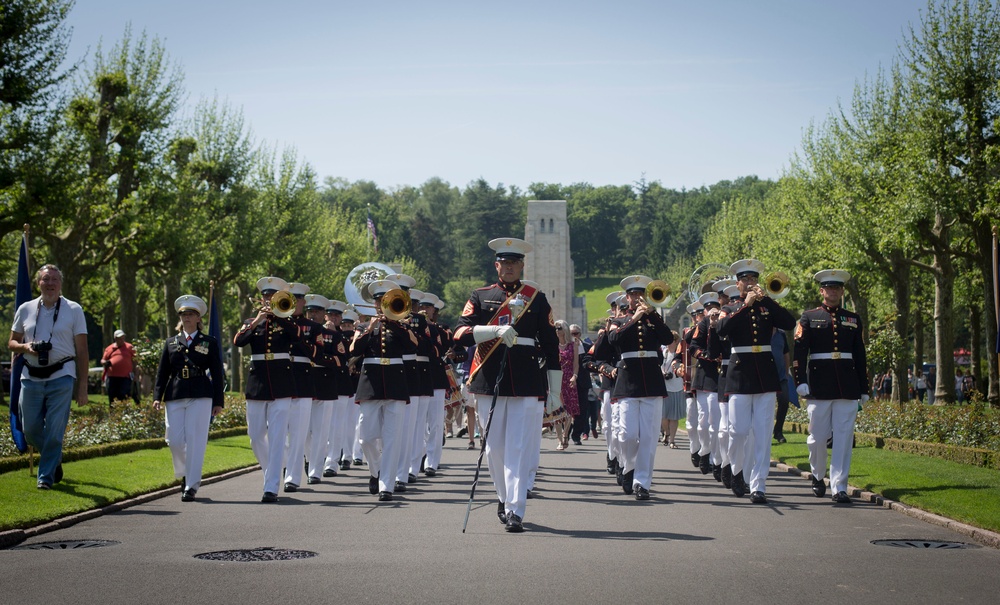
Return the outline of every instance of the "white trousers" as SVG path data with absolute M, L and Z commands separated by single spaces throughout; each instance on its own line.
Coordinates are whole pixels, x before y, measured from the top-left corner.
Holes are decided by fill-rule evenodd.
M 212 398 L 186 398 L 165 402 L 165 419 L 166 439 L 172 456 L 175 478 L 185 477 L 187 487 L 196 490 L 201 486 L 202 470 L 207 444 L 211 416 Z
M 416 419 L 421 396 L 411 395 L 409 404 L 405 406 L 405 410 L 403 416 L 403 420 L 401 440 L 401 448 L 397 462 L 396 477 L 396 481 L 407 484 L 413 445 Z
M 536 425 L 540 434 L 540 422 L 535 425 L 537 418 L 537 407 L 544 405 L 535 397 L 513 397 L 499 396 L 496 402 L 486 442 L 486 454 L 489 471 L 499 500 L 505 504 L 505 512 L 524 518 L 529 477 L 535 458 L 529 451 L 534 439 L 533 434 Z M 479 396 L 477 412 L 485 417 L 489 414 L 488 402 L 492 402 L 492 397 Z
M 807 407 L 810 422 L 807 443 L 812 474 L 819 479 L 823 479 L 826 469 L 827 449 L 826 444 L 831 435 L 833 439 L 830 457 L 830 480 L 833 493 L 847 490 L 849 469 L 851 461 L 853 440 L 858 404 L 857 400 L 838 399 L 834 400 L 815 400 L 809 399 Z
M 371 400 L 360 402 L 360 414 L 358 428 L 362 450 L 367 461 L 371 476 L 379 477 L 379 491 L 393 492 L 395 484 L 395 471 L 399 466 L 399 462 L 402 452 L 402 440 L 403 418 L 407 404 L 401 400 Z
M 349 395 L 341 395 L 333 403 L 330 421 L 330 430 L 324 467 L 326 469 L 338 470 L 342 454 L 348 460 L 353 457 L 354 438 L 356 427 L 356 420 L 354 416 L 357 407 Z
M 360 430 L 360 421 L 361 409 L 359 404 L 355 403 L 352 407 L 351 418 L 351 438 L 352 446 L 350 452 L 354 460 L 364 459 L 363 447 L 361 447 Z
M 412 439 L 408 462 L 409 469 L 409 474 L 418 475 L 420 471 L 421 462 L 427 448 L 427 442 L 428 420 L 433 395 L 428 396 L 421 396 L 411 400 L 411 408 L 416 402 L 415 419 L 412 434 Z
M 730 452 L 733 475 L 743 472 L 751 492 L 758 491 L 766 494 L 766 480 L 769 473 L 770 463 L 771 440 L 769 436 L 773 434 L 773 428 L 776 400 L 776 392 L 754 394 L 729 394 L 730 436 Z M 747 461 L 747 442 L 751 437 L 751 432 L 754 437 L 753 442 L 751 459 Z M 748 468 L 750 472 L 747 477 Z
M 277 494 L 281 483 L 286 434 L 288 427 L 288 416 L 292 398 L 282 398 L 274 400 L 247 400 L 247 421 L 251 447 L 259 464 L 261 465 L 264 477 L 264 491 Z
M 612 452 L 612 458 L 618 460 L 619 466 L 624 465 L 623 456 L 623 438 L 624 440 L 622 421 L 622 410 L 619 399 L 610 404 L 610 416 L 611 414 L 610 430 L 612 442 L 611 446 Z
M 331 427 L 331 419 L 336 400 L 322 400 L 314 399 L 311 404 L 309 421 L 306 440 L 306 459 L 309 463 L 308 477 L 321 479 L 329 443 Z
M 687 407 L 685 421 L 685 425 L 688 435 L 690 453 L 695 454 L 700 452 L 701 446 L 701 442 L 697 428 L 698 410 L 697 399 L 694 397 L 685 398 Z
M 730 455 L 730 431 L 729 408 L 728 398 L 719 398 L 719 422 L 718 433 L 719 449 L 719 459 L 718 464 L 725 466 L 731 464 Z
M 542 439 L 542 426 L 544 419 L 545 412 L 544 407 L 544 402 L 539 402 L 539 405 L 529 408 L 529 415 L 533 415 L 533 419 L 529 419 L 528 423 L 529 435 L 526 444 L 527 454 L 531 456 L 530 469 L 528 475 L 528 490 L 533 490 L 537 473 L 540 466 L 540 455 Z
M 607 390 L 601 390 L 601 412 L 602 432 L 605 438 L 607 447 L 607 454 L 609 458 L 615 459 L 617 452 L 615 448 L 615 439 L 612 428 L 612 415 L 611 392 Z
M 285 468 L 285 482 L 301 486 L 302 482 L 303 463 L 305 455 L 305 442 L 309 427 L 312 398 L 291 398 L 291 404 L 289 408 L 286 456 L 284 462 Z
M 710 463 L 715 464 L 720 464 L 721 454 L 719 450 L 719 442 L 720 410 L 717 391 L 696 391 L 698 415 L 699 455 L 710 455 Z
M 651 486 L 651 481 L 662 415 L 663 397 L 627 397 L 618 400 L 619 414 L 622 426 L 622 466 L 625 473 L 634 470 L 633 487 L 640 486 L 648 490 Z
M 446 389 L 435 389 L 433 395 L 430 400 L 428 414 L 428 431 L 426 443 L 426 451 L 427 457 L 425 468 L 436 469 L 440 466 L 443 444 Z

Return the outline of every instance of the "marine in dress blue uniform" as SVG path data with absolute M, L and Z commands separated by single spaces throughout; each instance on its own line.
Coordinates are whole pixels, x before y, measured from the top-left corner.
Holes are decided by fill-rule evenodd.
M 774 300 L 766 296 L 756 283 L 764 265 L 755 259 L 745 259 L 733 263 L 729 271 L 736 276 L 738 286 L 745 299 L 724 307 L 716 320 L 720 337 L 728 337 L 732 347 L 726 382 L 726 390 L 729 397 L 730 432 L 730 451 L 733 476 L 731 488 L 736 497 L 743 497 L 747 487 L 743 472 L 749 468 L 751 503 L 766 504 L 766 479 L 769 471 L 771 442 L 777 391 L 780 387 L 770 343 L 773 328 L 790 329 L 795 325 L 795 318 Z M 744 453 L 751 431 L 754 436 L 752 460 L 748 462 Z
M 673 341 L 673 335 L 656 310 L 645 303 L 643 296 L 651 278 L 639 274 L 622 279 L 621 286 L 625 291 L 631 314 L 613 321 L 608 331 L 608 342 L 617 352 L 619 360 L 613 396 L 618 402 L 621 423 L 623 480 L 621 487 L 626 494 L 634 493 L 636 500 L 648 500 L 661 419 L 663 398 L 667 393 L 661 370 L 663 359 L 661 346 L 669 346 Z
M 304 298 L 310 290 L 308 285 L 301 283 L 291 283 L 289 289 L 295 298 L 295 308 L 291 319 L 298 328 L 300 337 L 292 346 L 291 351 L 292 366 L 295 379 L 295 391 L 289 408 L 288 431 L 286 453 L 286 470 L 284 480 L 284 492 L 296 492 L 302 481 L 303 462 L 305 458 L 305 444 L 309 429 L 311 410 L 314 399 L 313 359 L 316 354 L 315 337 L 322 325 L 308 319 L 304 315 Z
M 542 430 L 535 423 L 537 409 L 547 398 L 561 403 L 561 372 L 558 355 L 558 342 L 550 307 L 544 293 L 521 283 L 525 254 L 532 249 L 528 243 L 516 238 L 497 238 L 489 242 L 489 247 L 496 252 L 495 268 L 498 275 L 497 283 L 473 291 L 463 309 L 454 337 L 458 344 L 475 348 L 467 390 L 476 396 L 480 415 L 488 412 L 495 386 L 498 394 L 485 447 L 489 470 L 499 498 L 498 516 L 508 532 L 521 532 L 534 453 L 526 450 L 533 441 L 533 432 Z M 501 362 L 506 356 L 504 371 L 500 376 Z
M 685 307 L 691 317 L 692 325 L 682 331 L 681 337 L 680 350 L 682 361 L 684 389 L 686 396 L 686 408 L 685 427 L 688 434 L 690 457 L 694 468 L 700 468 L 701 451 L 701 442 L 697 428 L 697 420 L 698 414 L 697 401 L 693 387 L 697 366 L 695 359 L 691 352 L 691 342 L 695 332 L 695 328 L 704 316 L 704 306 L 697 300 Z
M 854 431 L 859 402 L 864 403 L 870 395 L 865 346 L 862 336 L 862 324 L 859 315 L 841 307 L 844 285 L 852 278 L 846 270 L 824 270 L 815 274 L 823 301 L 819 307 L 804 312 L 795 329 L 795 336 L 793 368 L 798 394 L 806 398 L 810 424 L 810 432 L 807 442 L 814 494 L 818 497 L 824 497 L 826 488 L 823 478 L 826 470 L 827 440 L 833 437 L 830 457 L 830 480 L 834 502 L 844 504 L 851 502 L 847 489 Z
M 307 484 L 317 484 L 321 482 L 321 478 L 328 475 L 324 466 L 330 438 L 334 408 L 338 404 L 341 361 L 346 354 L 346 347 L 339 329 L 331 329 L 325 325 L 325 311 L 330 302 L 326 297 L 315 294 L 305 294 L 305 315 L 316 327 L 311 334 L 315 352 L 310 373 L 313 384 L 313 396 L 305 444 L 305 449 L 308 471 Z
M 718 382 L 721 364 L 721 356 L 712 352 L 709 345 L 711 325 L 706 316 L 695 325 L 691 338 L 689 351 L 697 368 L 691 384 L 697 403 L 698 412 L 697 419 L 700 448 L 699 453 L 699 468 L 704 475 L 713 472 L 717 479 L 721 479 L 721 455 L 719 438 L 720 412 L 718 397 Z M 717 292 L 707 292 L 698 297 L 707 314 L 722 307 Z
M 615 291 L 606 295 L 606 301 L 609 305 L 608 315 L 603 328 L 599 329 L 593 344 L 589 351 L 589 359 L 584 365 L 585 369 L 598 375 L 600 382 L 602 431 L 605 437 L 607 450 L 606 456 L 607 472 L 613 475 L 619 475 L 619 445 L 615 437 L 614 424 L 614 408 L 611 394 L 613 390 L 617 359 L 613 350 L 607 343 L 607 332 L 612 320 L 619 316 L 618 299 L 624 295 L 624 291 Z

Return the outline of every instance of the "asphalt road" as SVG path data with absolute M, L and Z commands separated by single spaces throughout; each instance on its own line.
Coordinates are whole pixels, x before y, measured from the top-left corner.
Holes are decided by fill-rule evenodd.
M 273 603 L 546 603 L 841 603 L 845 602 L 926 603 L 995 603 L 1000 592 L 1000 550 L 977 545 L 969 537 L 867 502 L 835 507 L 830 500 L 813 498 L 807 480 L 772 471 L 766 505 L 751 505 L 747 497 L 739 499 L 691 466 L 686 450 L 658 449 L 651 501 L 641 503 L 624 494 L 605 471 L 603 441 L 592 440 L 558 453 L 553 438 L 545 437 L 537 486 L 539 497 L 528 501 L 524 534 L 507 534 L 495 516 L 495 494 L 485 470 L 465 535 L 461 531 L 477 454 L 455 438 L 447 443 L 441 472 L 433 479 L 423 478 L 393 502 L 380 503 L 367 492 L 367 471 L 357 468 L 293 494 L 282 494 L 279 504 L 260 504 L 262 478 L 259 470 L 202 486 L 196 503 L 182 503 L 177 492 L 29 539 L 16 550 L 0 550 L 1 588 L 5 603 L 28 604 Z M 200 553 L 261 548 L 315 552 L 311 558 L 263 562 L 215 561 L 194 558 Z M 961 549 L 888 547 L 871 543 L 879 539 L 960 542 L 974 546 Z M 111 540 L 119 543 L 102 547 L 28 550 L 22 547 L 48 541 L 68 545 L 84 540 Z

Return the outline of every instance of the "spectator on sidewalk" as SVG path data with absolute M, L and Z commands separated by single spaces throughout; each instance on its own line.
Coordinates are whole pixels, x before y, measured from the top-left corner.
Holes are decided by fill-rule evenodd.
M 105 370 L 105 374 L 109 401 L 109 407 L 113 401 L 125 401 L 131 397 L 134 372 L 135 351 L 132 344 L 127 342 L 125 332 L 120 329 L 114 332 L 114 342 L 106 348 L 102 356 L 101 363 Z

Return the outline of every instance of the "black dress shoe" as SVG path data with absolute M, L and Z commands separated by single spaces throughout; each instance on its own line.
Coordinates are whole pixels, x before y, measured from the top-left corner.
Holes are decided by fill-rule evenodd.
M 347 459 L 345 459 L 340 462 L 339 467 L 340 465 L 340 470 L 345 471 L 350 469 L 352 465 L 351 461 Z
M 707 455 L 700 456 L 699 467 L 702 474 L 707 474 L 711 472 L 710 455 L 706 454 Z
M 393 501 L 393 493 L 386 491 L 382 491 L 378 493 L 378 501 Z
M 369 491 L 373 496 L 379 492 L 379 482 L 377 477 L 371 476 L 369 480 Z
M 824 496 L 826 492 L 826 486 L 825 482 L 821 479 L 817 479 L 814 475 L 809 475 L 812 483 L 812 490 L 814 494 L 818 499 Z
M 468 434 L 468 429 L 464 427 L 460 429 L 456 435 L 457 438 L 461 438 Z
M 734 475 L 731 482 L 731 489 L 736 497 L 743 497 L 746 493 L 746 486 L 742 470 L 740 472 Z
M 313 485 L 315 484 L 319 484 L 322 480 L 318 477 L 308 477 L 307 482 L 307 484 Z
M 523 532 L 523 527 L 521 518 L 515 514 L 511 513 L 508 517 L 505 526 L 505 531 L 512 533 L 518 533 Z
M 417 482 L 417 478 L 414 474 L 410 473 L 408 476 L 407 483 L 412 484 Z
M 615 472 L 617 485 L 622 486 L 623 484 L 623 471 L 622 467 L 618 465 L 616 460 L 616 468 Z
M 424 474 L 428 477 L 432 477 L 436 476 L 436 471 L 437 470 L 432 467 L 428 467 L 424 469 Z
M 323 477 L 333 477 L 337 476 L 337 472 L 336 470 L 332 468 L 327 468 L 329 469 L 325 469 L 323 473 Z
M 397 480 L 394 484 L 394 491 L 402 493 L 407 491 L 407 487 L 406 483 L 398 481 Z
M 732 480 L 733 476 L 732 474 L 731 465 L 728 464 L 722 467 L 721 476 L 721 480 L 723 484 L 726 489 L 730 489 L 732 485 Z
M 615 466 L 614 462 L 610 457 L 609 455 L 606 455 L 607 463 L 607 470 L 608 474 L 613 475 L 615 474 Z
M 63 468 L 61 463 L 57 465 L 57 466 L 54 472 L 53 483 L 60 483 L 63 478 Z
M 505 509 L 505 505 L 502 501 L 498 503 L 497 515 L 500 521 L 500 523 L 505 525 L 507 521 L 507 517 Z
M 774 435 L 774 437 L 775 441 L 779 444 L 783 444 L 787 442 L 786 438 L 784 437 L 782 433 L 779 433 Z
M 650 500 L 650 495 L 648 490 L 640 485 L 635 488 L 635 500 Z
M 290 482 L 286 482 L 283 489 L 287 493 L 292 493 L 296 492 L 299 486 L 297 484 Z
M 573 441 L 574 445 L 582 446 L 582 441 L 579 439 L 574 439 Z
M 713 465 L 712 470 L 713 477 L 717 482 L 721 482 L 721 474 L 722 466 L 717 464 L 718 465 Z
M 696 452 L 695 452 L 691 454 L 691 460 L 694 467 L 695 468 L 699 468 L 700 466 L 700 462 L 701 456 Z
M 527 490 L 526 493 L 526 499 L 533 499 L 536 497 L 536 493 L 532 490 Z
M 188 488 L 190 489 L 185 489 L 182 493 L 181 500 L 184 502 L 191 502 L 195 500 L 196 490 Z
M 264 492 L 261 502 L 266 503 L 274 503 L 278 502 L 278 497 L 276 493 L 270 492 Z
M 353 465 L 358 466 L 362 465 L 363 464 L 363 460 L 359 458 L 355 458 L 354 460 L 353 458 Z
M 766 504 L 767 500 L 764 493 L 759 491 L 755 491 L 751 493 L 750 498 L 751 503 L 756 504 Z
M 633 492 L 633 486 L 634 470 L 622 474 L 622 482 L 621 486 L 624 493 L 630 496 Z
M 843 490 L 833 496 L 833 501 L 837 504 L 851 504 L 852 502 L 851 498 Z

